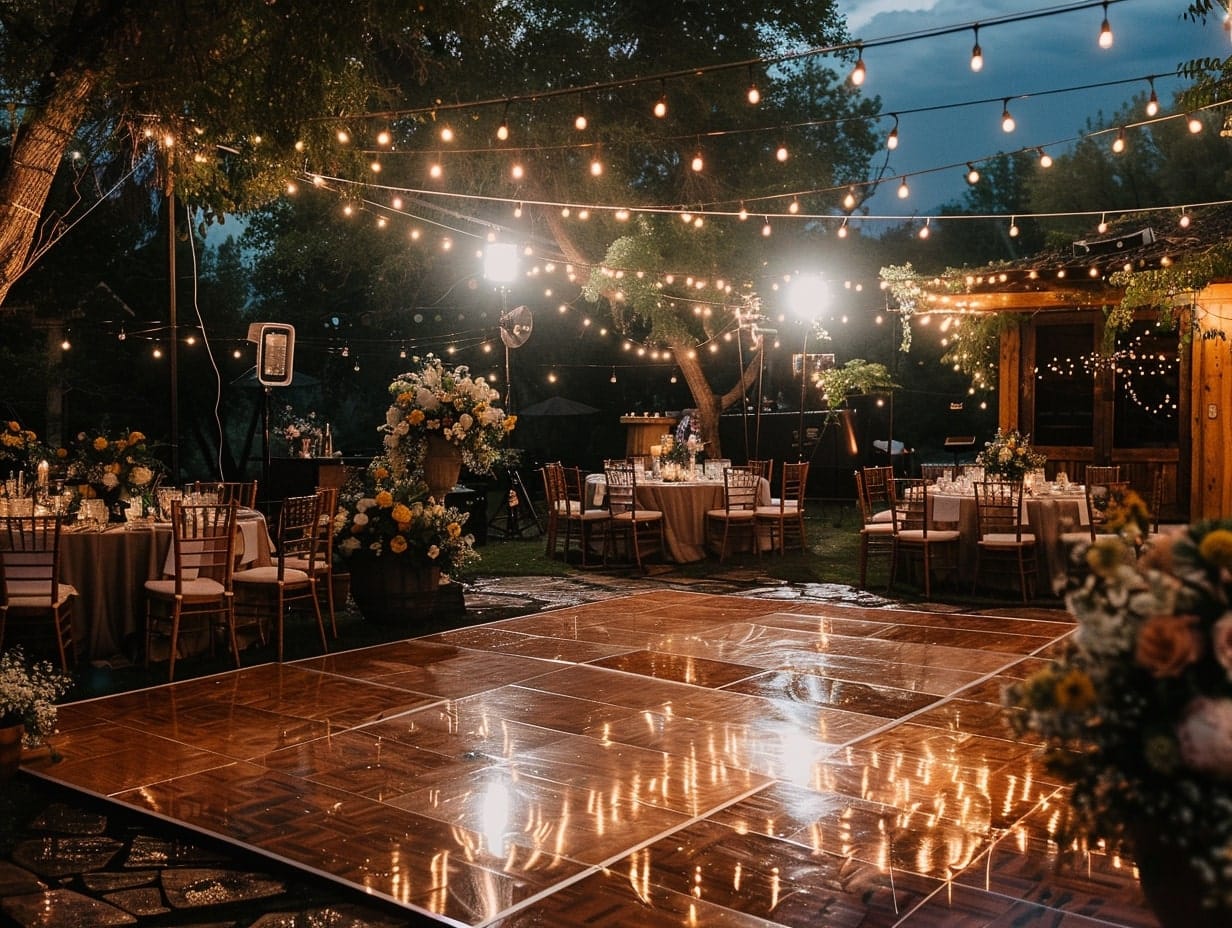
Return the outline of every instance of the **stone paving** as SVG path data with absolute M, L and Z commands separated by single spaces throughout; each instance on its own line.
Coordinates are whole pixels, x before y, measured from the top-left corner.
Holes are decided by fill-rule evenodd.
M 34 928 L 123 925 L 270 928 L 391 926 L 421 923 L 329 882 L 245 853 L 232 846 L 212 843 L 171 825 L 61 789 L 22 772 L 0 794 L 0 924 Z M 738 595 L 785 601 L 823 602 L 894 609 L 896 602 L 836 584 L 791 584 L 766 579 L 754 569 L 733 568 L 715 576 L 703 579 L 682 578 L 668 570 L 642 577 L 593 573 L 567 578 L 492 578 L 479 580 L 466 589 L 467 623 L 527 613 L 665 588 Z M 994 611 L 1021 616 L 1042 613 L 1057 618 L 1056 611 L 1008 608 Z M 935 603 L 925 607 L 937 612 L 958 611 L 953 607 Z

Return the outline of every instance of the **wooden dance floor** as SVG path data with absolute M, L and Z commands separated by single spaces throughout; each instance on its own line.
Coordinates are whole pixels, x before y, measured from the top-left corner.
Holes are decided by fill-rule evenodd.
M 31 768 L 40 776 L 248 848 L 448 924 L 483 926 L 986 926 L 1152 926 L 1130 863 L 1112 855 L 1060 855 L 1052 837 L 1067 805 L 1028 745 L 1014 741 L 1000 718 L 1000 688 L 1032 672 L 1072 626 L 1063 613 L 1036 610 L 1009 617 L 871 609 L 657 591 L 288 664 L 264 666 L 66 706 L 61 710 L 60 764 L 39 761 Z

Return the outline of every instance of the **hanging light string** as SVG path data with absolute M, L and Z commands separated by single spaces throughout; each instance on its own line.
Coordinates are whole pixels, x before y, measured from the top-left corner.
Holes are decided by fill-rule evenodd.
M 506 116 L 508 107 L 519 104 L 532 104 L 559 97 L 582 97 L 605 91 L 628 89 L 657 83 L 663 88 L 668 81 L 696 78 L 704 75 L 769 67 L 820 56 L 858 52 L 861 56 L 868 50 L 971 31 L 976 26 L 985 31 L 991 27 L 1013 24 L 1100 8 L 1106 10 L 1110 4 L 1124 3 L 1129 0 L 1083 0 L 1083 2 L 1066 4 L 951 25 L 946 25 L 871 39 L 860 39 L 840 44 L 797 50 L 774 55 L 614 79 L 577 86 L 553 88 L 464 102 L 441 102 L 397 109 L 318 117 L 314 120 L 341 123 L 348 121 L 389 120 L 403 117 L 499 107 Z

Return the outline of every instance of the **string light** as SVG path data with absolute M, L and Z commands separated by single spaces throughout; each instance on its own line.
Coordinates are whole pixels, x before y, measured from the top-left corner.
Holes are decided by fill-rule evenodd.
M 979 23 L 973 26 L 974 36 L 974 42 L 970 62 L 970 70 L 977 73 L 982 70 L 984 62 L 981 47 L 979 41 Z
M 590 162 L 590 175 L 597 177 L 602 175 L 604 168 L 603 164 L 597 152 Z
M 1108 227 L 1105 214 L 1101 214 L 1101 218 L 1097 228 L 1098 233 L 1102 235 L 1106 233 L 1108 229 Z
M 753 79 L 752 64 L 749 68 L 750 84 L 746 94 L 746 98 L 749 104 L 755 106 L 761 102 L 761 93 Z
M 1039 154 L 1039 166 L 1044 169 L 1047 169 L 1052 167 L 1054 163 L 1053 159 L 1043 148 L 1038 148 L 1037 150 Z
M 1187 213 L 1184 207 L 1182 207 L 1179 222 L 1180 228 L 1187 229 L 1190 225 L 1190 217 Z
M 1191 134 L 1198 134 L 1202 132 L 1203 128 L 1203 124 L 1198 115 L 1196 113 L 1188 115 L 1187 119 L 1187 125 L 1188 129 Z
M 387 129 L 383 129 L 376 135 L 377 144 L 383 146 L 388 146 L 391 141 L 391 134 Z
M 969 184 L 974 185 L 979 182 L 981 175 L 974 165 L 970 161 L 967 164 L 968 171 L 966 175 L 966 179 Z
M 898 199 L 905 199 L 909 197 L 910 191 L 905 174 L 901 179 L 900 184 L 897 190 Z
M 507 116 L 510 103 L 506 102 L 504 112 L 500 123 L 497 129 L 496 134 L 497 139 L 503 142 L 508 140 L 510 133 Z
M 584 98 L 579 96 L 579 110 L 574 122 L 575 129 L 579 131 L 584 131 L 588 126 L 588 120 L 584 111 Z
M 855 208 L 857 202 L 855 194 L 854 187 L 849 187 L 843 201 L 843 207 L 849 211 Z
M 837 236 L 842 239 L 847 237 L 848 233 L 847 222 L 847 217 L 844 218 L 837 232 Z
M 702 172 L 704 168 L 704 160 L 700 148 L 699 148 L 692 158 L 690 168 L 696 173 Z
M 613 366 L 611 370 L 611 374 L 609 379 L 609 383 L 616 384 L 618 381 L 614 366 Z
M 661 81 L 661 93 L 652 110 L 653 114 L 656 118 L 662 119 L 667 115 L 668 109 L 667 97 L 665 90 L 665 81 Z
M 1159 112 L 1159 102 L 1154 83 L 1154 76 L 1147 77 L 1150 90 L 1149 97 L 1145 109 L 1145 111 L 1148 117 L 1154 117 Z
M 1109 0 L 1104 0 L 1102 5 L 1103 9 L 1103 17 L 1098 38 L 1098 44 L 1100 48 L 1107 49 L 1112 48 L 1114 39 L 1113 35 L 1108 17 L 1108 12 Z
M 920 229 L 918 235 L 919 239 L 928 239 L 930 234 L 930 219 L 926 217 L 925 224 Z
M 446 125 L 441 128 L 439 135 L 442 142 L 451 143 L 455 140 L 455 133 L 449 125 Z
M 899 121 L 897 114 L 891 114 L 894 120 L 894 124 L 886 140 L 886 148 L 891 151 L 897 149 L 899 141 L 899 135 L 898 131 Z
M 856 86 L 860 86 L 865 82 L 866 76 L 866 69 L 864 60 L 862 56 L 862 44 L 857 46 L 857 61 L 850 75 L 851 83 Z
M 741 201 L 738 214 L 739 221 L 747 221 L 749 214 L 745 205 L 743 201 Z
M 762 233 L 763 237 L 770 237 L 773 231 L 768 216 L 764 218 L 764 224 L 762 228 Z
M 776 154 L 776 159 L 781 163 L 786 162 L 789 157 L 789 152 L 785 144 L 781 144 L 777 147 Z
M 1124 128 L 1121 128 L 1118 133 L 1112 144 L 1111 149 L 1114 154 L 1119 154 L 1123 153 L 1126 147 L 1126 140 Z
M 1008 103 L 1010 98 L 1003 99 L 1003 111 L 1001 119 L 1001 126 L 1004 132 L 1009 133 L 1013 132 L 1016 127 L 1016 123 L 1013 117 L 1008 110 Z
M 1010 237 L 1017 237 L 1020 232 L 1016 222 L 1016 216 L 1012 217 L 1008 232 Z

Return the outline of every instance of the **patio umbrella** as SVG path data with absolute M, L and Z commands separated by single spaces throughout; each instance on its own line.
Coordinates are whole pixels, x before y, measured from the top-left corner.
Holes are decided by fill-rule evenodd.
M 529 417 L 544 416 L 579 416 L 599 413 L 598 409 L 583 403 L 559 396 L 554 396 L 545 400 L 527 407 L 521 411 L 520 415 Z

